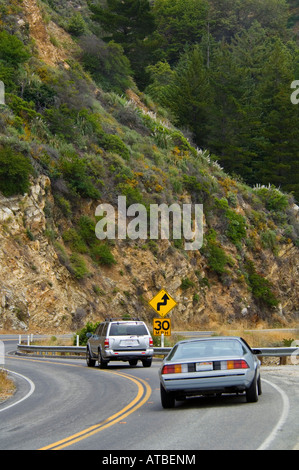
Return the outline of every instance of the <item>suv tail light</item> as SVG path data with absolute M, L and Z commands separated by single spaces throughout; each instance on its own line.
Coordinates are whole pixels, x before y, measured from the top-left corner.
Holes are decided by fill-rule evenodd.
M 104 342 L 104 347 L 105 349 L 109 348 L 109 340 L 107 337 Z
M 153 340 L 150 336 L 149 341 L 149 347 L 153 347 Z

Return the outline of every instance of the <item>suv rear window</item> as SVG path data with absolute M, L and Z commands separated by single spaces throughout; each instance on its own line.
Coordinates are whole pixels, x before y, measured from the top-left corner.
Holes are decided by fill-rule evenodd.
M 110 336 L 120 336 L 133 335 L 137 335 L 141 336 L 148 335 L 146 328 L 143 324 L 112 324 L 110 328 Z

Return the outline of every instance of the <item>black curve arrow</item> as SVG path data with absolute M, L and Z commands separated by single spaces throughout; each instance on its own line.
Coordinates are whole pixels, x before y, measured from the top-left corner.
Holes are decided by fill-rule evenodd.
M 163 302 L 158 302 L 157 305 L 157 311 L 160 311 L 160 307 L 166 305 L 168 300 L 169 300 L 169 298 L 167 294 L 164 294 L 163 298 L 162 296 Z

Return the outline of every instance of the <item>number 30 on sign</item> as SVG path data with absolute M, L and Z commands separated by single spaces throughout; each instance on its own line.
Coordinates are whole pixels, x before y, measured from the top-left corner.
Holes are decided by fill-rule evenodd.
M 155 336 L 159 336 L 162 334 L 164 334 L 164 336 L 170 336 L 171 334 L 171 323 L 170 319 L 166 319 L 156 318 L 154 319 L 153 320 L 153 335 Z

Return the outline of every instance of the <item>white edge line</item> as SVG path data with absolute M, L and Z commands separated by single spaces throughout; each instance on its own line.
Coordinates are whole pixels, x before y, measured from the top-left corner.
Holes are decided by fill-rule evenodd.
M 14 374 L 24 379 L 28 382 L 30 386 L 30 390 L 29 391 L 26 395 L 16 402 L 9 405 L 1 409 L 0 408 L 0 412 L 4 411 L 20 403 L 26 399 L 34 393 L 35 389 L 35 384 L 27 377 L 23 375 L 10 370 L 4 369 L 2 370 L 6 370 L 9 374 Z
M 277 434 L 282 428 L 287 419 L 289 413 L 290 407 L 289 400 L 287 395 L 281 388 L 269 381 L 264 379 L 261 379 L 265 382 L 277 390 L 280 395 L 281 395 L 283 403 L 283 409 L 279 420 L 274 428 L 267 438 L 264 441 L 258 448 L 257 450 L 266 450 L 277 435 Z

